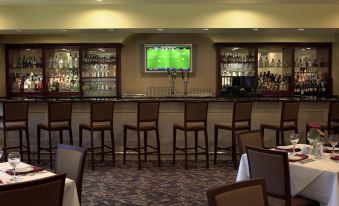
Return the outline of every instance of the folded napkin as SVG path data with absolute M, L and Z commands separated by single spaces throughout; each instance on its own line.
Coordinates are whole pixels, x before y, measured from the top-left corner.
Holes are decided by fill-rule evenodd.
M 279 146 L 274 149 L 284 151 L 290 152 L 293 152 L 293 146 Z M 295 148 L 296 153 L 297 152 L 300 152 L 302 150 L 299 148 Z
M 302 154 L 296 154 L 295 157 L 299 157 L 294 159 L 289 159 L 290 162 L 295 162 L 307 159 L 308 157 L 308 155 Z
M 33 173 L 38 172 L 43 170 L 43 168 L 36 166 L 32 166 L 33 169 L 29 171 L 21 172 L 16 172 L 16 175 L 20 175 L 29 173 Z M 6 173 L 10 175 L 14 175 L 14 173 L 12 169 L 8 169 L 10 170 L 6 170 Z
M 330 158 L 333 160 L 338 160 L 339 162 L 339 155 L 335 155 L 337 156 L 331 156 Z
M 333 150 L 332 147 L 325 146 L 323 149 L 323 152 L 328 153 L 332 153 Z M 335 148 L 334 151 L 336 153 L 339 151 L 338 148 Z

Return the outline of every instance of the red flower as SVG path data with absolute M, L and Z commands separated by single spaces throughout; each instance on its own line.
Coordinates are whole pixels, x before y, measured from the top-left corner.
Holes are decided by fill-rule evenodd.
M 320 124 L 315 122 L 311 122 L 310 124 L 309 122 L 309 127 L 312 128 L 316 128 L 320 129 L 321 127 L 321 125 Z

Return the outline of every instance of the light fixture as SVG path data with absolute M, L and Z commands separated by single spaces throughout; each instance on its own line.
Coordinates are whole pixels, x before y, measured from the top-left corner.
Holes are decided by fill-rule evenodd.
M 98 2 L 102 2 L 104 0 L 95 0 Z
M 298 31 L 304 31 L 304 29 L 303 28 L 299 28 Z
M 300 50 L 305 51 L 304 47 L 303 49 Z
M 236 47 L 234 48 L 230 49 L 233 51 L 240 49 Z
M 260 29 L 255 28 L 251 29 L 254 31 L 258 31 Z
M 206 31 L 210 30 L 207 28 L 202 29 L 205 31 Z
M 163 31 L 165 29 L 161 28 L 156 29 L 159 31 Z
M 63 29 L 59 30 L 62 32 L 67 32 L 69 30 Z
M 26 51 L 31 51 L 31 49 L 26 49 Z
M 308 47 L 308 48 L 305 49 L 310 50 L 312 49 Z

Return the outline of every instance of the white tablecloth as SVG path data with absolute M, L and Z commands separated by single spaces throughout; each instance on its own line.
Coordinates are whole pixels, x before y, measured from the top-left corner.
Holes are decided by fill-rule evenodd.
M 77 195 L 77 191 L 75 181 L 74 181 L 70 179 L 66 178 L 64 192 L 63 202 L 63 206 L 79 206 L 79 200 Z M 46 177 L 54 175 L 55 174 L 47 171 L 43 171 L 41 172 L 35 173 L 31 173 L 24 175 L 17 176 L 20 178 L 20 181 L 28 181 Z M 13 176 L 8 175 L 4 170 L 11 169 L 13 168 L 9 165 L 10 164 L 6 162 L 4 163 L 0 163 L 0 171 L 1 169 L 0 176 L 0 180 L 3 182 L 8 183 L 9 181 Z M 20 163 L 17 168 L 22 167 L 26 167 L 30 165 L 28 165 L 24 163 Z
M 289 163 L 290 170 L 291 190 L 291 195 L 294 196 L 298 194 L 320 202 L 321 205 L 334 206 L 339 206 L 339 163 L 329 159 L 329 155 L 326 153 L 323 159 L 303 164 L 297 162 Z M 246 180 L 250 179 L 248 164 L 247 154 L 243 154 L 240 163 L 236 181 Z

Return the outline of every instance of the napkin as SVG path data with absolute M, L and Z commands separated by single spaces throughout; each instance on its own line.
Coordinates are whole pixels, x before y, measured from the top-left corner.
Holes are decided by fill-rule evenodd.
M 20 175 L 29 173 L 33 173 L 38 172 L 43 170 L 43 168 L 36 166 L 32 166 L 33 169 L 29 171 L 25 172 L 16 172 L 16 175 Z M 10 175 L 14 175 L 14 173 L 12 169 L 8 169 L 10 170 L 6 170 L 6 173 Z
M 308 155 L 302 154 L 296 154 L 295 156 L 300 158 L 296 159 L 289 159 L 290 162 L 295 162 L 303 160 L 308 158 Z
M 287 146 L 277 146 L 276 149 L 279 150 L 290 152 L 293 152 L 293 146 L 289 145 Z M 296 147 L 295 150 L 297 152 L 301 151 L 301 149 Z
M 335 155 L 337 156 L 331 156 L 330 158 L 333 160 L 339 160 L 339 155 Z

